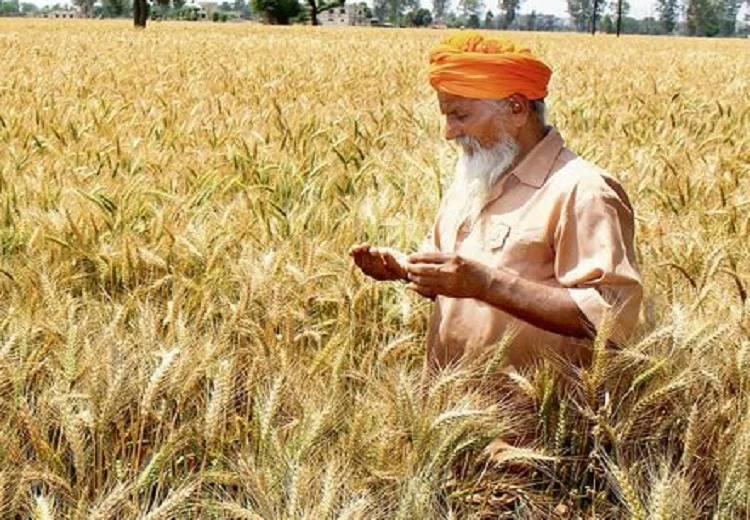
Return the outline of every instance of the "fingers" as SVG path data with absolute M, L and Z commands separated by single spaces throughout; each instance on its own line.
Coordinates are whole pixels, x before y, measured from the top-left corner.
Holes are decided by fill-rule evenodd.
M 398 273 L 391 272 L 380 249 L 372 246 L 368 243 L 364 243 L 354 247 L 350 251 L 350 255 L 352 256 L 355 263 L 361 270 L 366 275 L 378 281 L 385 281 L 400 278 L 404 278 L 405 276 L 397 276 Z
M 361 243 L 363 244 L 356 245 L 350 248 L 349 252 L 350 256 L 355 256 L 355 255 L 363 253 L 369 250 L 371 246 L 370 245 L 369 243 Z
M 426 287 L 419 285 L 415 283 L 410 283 L 406 286 L 408 290 L 410 290 L 426 298 L 433 300 L 437 297 L 437 294 L 432 290 Z
M 402 266 L 407 263 L 407 255 L 396 249 L 386 247 L 382 248 L 377 248 L 383 256 L 392 256 L 396 260 L 398 264 Z
M 367 242 L 351 247 L 348 254 L 353 258 L 355 264 L 367 275 L 380 281 L 395 280 L 399 280 L 408 281 L 406 265 L 406 256 L 398 250 L 385 247 L 374 247 Z
M 407 280 L 424 288 L 429 288 L 431 289 L 435 287 L 437 281 L 433 278 L 426 277 L 417 275 L 409 274 Z
M 365 243 L 352 247 L 349 252 L 355 263 L 360 269 L 364 269 L 365 257 L 366 251 L 369 249 L 370 245 Z
M 367 258 L 371 267 L 371 276 L 380 281 L 386 281 L 392 279 L 393 277 L 389 270 L 382 252 L 382 248 L 374 247 L 368 247 L 367 253 L 365 255 Z
M 402 266 L 392 253 L 391 251 L 385 251 L 381 256 L 382 259 L 387 270 L 397 279 L 404 280 L 408 280 L 407 274 L 407 270 Z
M 429 252 L 422 253 L 417 253 L 413 254 L 408 257 L 408 262 L 411 264 L 439 264 L 447 262 L 453 256 L 448 254 L 443 253 Z
M 441 272 L 440 269 L 441 264 L 413 264 L 411 263 L 406 265 L 406 270 L 410 275 L 423 276 L 439 276 Z
M 402 279 L 407 280 L 406 272 L 392 256 L 388 255 L 383 257 L 382 258 L 385 266 L 388 271 L 392 274 L 394 278 L 398 279 Z

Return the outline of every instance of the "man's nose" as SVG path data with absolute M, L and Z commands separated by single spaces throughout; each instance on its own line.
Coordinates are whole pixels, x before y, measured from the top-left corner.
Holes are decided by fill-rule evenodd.
M 445 130 L 444 135 L 446 140 L 451 140 L 455 138 L 460 135 L 459 125 L 454 123 L 447 119 L 445 126 Z

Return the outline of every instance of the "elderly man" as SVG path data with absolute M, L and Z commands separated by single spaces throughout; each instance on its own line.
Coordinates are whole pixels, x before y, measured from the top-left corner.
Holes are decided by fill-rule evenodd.
M 446 119 L 445 138 L 456 141 L 462 148 L 453 184 L 442 202 L 432 231 L 421 250 L 407 258 L 395 251 L 363 244 L 350 250 L 356 265 L 367 275 L 377 280 L 404 280 L 418 294 L 436 300 L 427 341 L 427 360 L 434 366 L 444 366 L 463 358 L 471 358 L 497 343 L 511 329 L 514 337 L 505 361 L 518 367 L 548 356 L 583 364 L 590 356 L 591 338 L 603 327 L 613 343 L 623 342 L 635 325 L 643 293 L 634 255 L 634 220 L 632 207 L 624 190 L 610 175 L 566 149 L 559 131 L 545 124 L 545 104 L 551 70 L 527 49 L 502 39 L 486 39 L 474 32 L 464 32 L 450 38 L 430 52 L 430 84 L 436 89 L 440 110 Z

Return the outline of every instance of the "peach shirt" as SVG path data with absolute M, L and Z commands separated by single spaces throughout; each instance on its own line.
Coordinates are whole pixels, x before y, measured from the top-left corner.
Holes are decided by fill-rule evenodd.
M 423 249 L 458 254 L 530 280 L 554 287 L 565 288 L 588 320 L 598 328 L 607 312 L 614 316 L 613 342 L 622 343 L 636 325 L 642 298 L 642 287 L 634 252 L 634 218 L 632 206 L 622 187 L 604 171 L 577 156 L 565 146 L 557 129 L 549 128 L 547 135 L 516 167 L 498 182 L 473 228 L 456 221 L 446 209 L 451 207 L 451 194 L 444 198 L 433 228 Z M 535 327 L 481 301 L 438 296 L 431 320 L 427 348 L 427 361 L 443 365 L 465 355 L 472 357 L 497 343 L 511 324 L 516 324 L 517 332 L 508 354 L 508 363 L 521 365 L 552 353 L 558 354 L 567 359 L 580 361 L 590 350 L 580 348 L 586 341 L 551 333 Z

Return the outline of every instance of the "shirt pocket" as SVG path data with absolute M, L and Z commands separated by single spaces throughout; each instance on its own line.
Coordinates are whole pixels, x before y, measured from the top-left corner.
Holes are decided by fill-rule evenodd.
M 490 252 L 498 252 L 506 246 L 510 235 L 511 229 L 508 225 L 500 221 L 495 220 L 489 222 L 484 234 L 482 242 L 483 249 Z
M 503 265 L 509 269 L 518 273 L 529 279 L 542 281 L 554 278 L 555 253 L 553 248 L 541 229 L 525 228 L 517 226 L 509 236 L 503 250 Z

